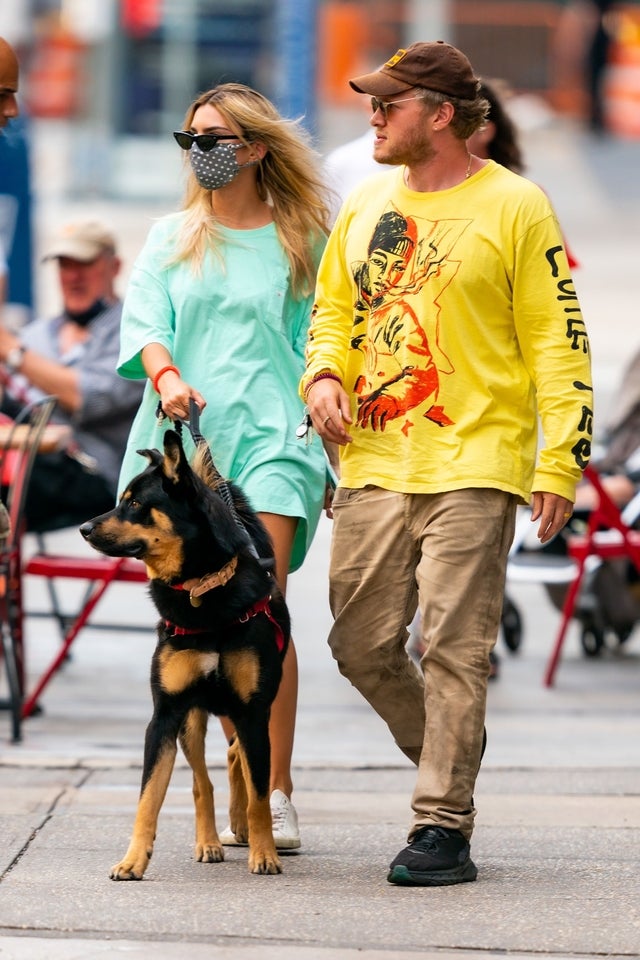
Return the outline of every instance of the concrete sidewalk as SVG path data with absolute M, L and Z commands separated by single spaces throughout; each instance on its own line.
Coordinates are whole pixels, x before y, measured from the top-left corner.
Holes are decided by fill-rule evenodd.
M 8 744 L 9 719 L 0 715 L 0 958 L 71 960 L 103 957 L 218 958 L 226 960 L 321 960 L 484 957 L 640 958 L 640 644 L 637 630 L 625 644 L 593 660 L 582 655 L 575 626 L 571 628 L 553 689 L 541 683 L 559 619 L 539 586 L 520 586 L 512 591 L 526 622 L 521 651 L 512 657 L 500 640 L 501 676 L 490 688 L 487 723 L 489 741 L 477 788 L 478 819 L 471 850 L 480 870 L 477 883 L 428 890 L 393 887 L 386 883 L 386 867 L 405 840 L 414 773 L 393 744 L 385 726 L 337 672 L 328 652 L 327 566 L 330 524 L 324 520 L 306 564 L 290 581 L 290 602 L 300 665 L 300 691 L 294 775 L 303 851 L 286 857 L 280 877 L 254 877 L 246 869 L 246 850 L 231 849 L 224 864 L 202 865 L 191 860 L 193 820 L 189 773 L 180 759 L 162 813 L 153 861 L 143 883 L 112 883 L 107 874 L 127 846 L 137 801 L 144 731 L 150 711 L 148 672 L 154 634 L 85 630 L 74 644 L 73 657 L 42 695 L 43 714 L 26 721 L 22 745 Z M 637 303 L 640 144 L 594 139 L 564 125 L 550 124 L 527 134 L 529 172 L 551 195 L 580 266 L 575 278 L 592 341 L 599 417 L 603 418 L 622 366 L 638 348 Z M 156 614 L 138 586 L 115 585 L 98 612 L 126 623 L 153 624 Z M 51 622 L 31 618 L 26 626 L 29 669 L 33 677 L 51 657 L 58 641 Z M 215 786 L 219 827 L 226 825 L 225 743 L 216 721 L 211 722 L 208 754 Z M 149 226 L 149 211 L 112 208 L 126 237 L 128 255 L 134 256 Z M 27 609 L 44 603 L 43 583 L 27 583 Z M 64 533 L 59 546 L 83 550 L 79 535 Z M 60 209 L 48 204 L 42 222 L 58 221 Z
M 231 849 L 224 864 L 203 865 L 192 861 L 193 818 L 189 772 L 180 758 L 162 812 L 153 860 L 143 883 L 112 883 L 107 872 L 127 846 L 137 801 L 144 731 L 150 709 L 147 675 L 153 634 L 84 632 L 76 642 L 72 659 L 42 695 L 43 714 L 26 721 L 22 746 L 0 745 L 0 833 L 2 837 L 0 900 L 0 954 L 25 960 L 103 956 L 218 957 L 233 960 L 277 956 L 308 960 L 359 957 L 448 957 L 483 956 L 632 957 L 640 956 L 640 750 L 639 723 L 640 647 L 636 637 L 595 661 L 583 657 L 572 629 L 553 689 L 543 688 L 542 675 L 558 619 L 539 587 L 519 587 L 515 598 L 526 620 L 522 650 L 512 657 L 500 642 L 502 677 L 490 687 L 488 718 L 489 743 L 477 790 L 478 819 L 472 848 L 480 873 L 477 883 L 430 890 L 395 888 L 386 883 L 386 866 L 405 840 L 414 773 L 393 745 L 384 726 L 336 671 L 324 642 L 329 619 L 324 587 L 330 527 L 324 522 L 304 571 L 291 580 L 291 605 L 301 669 L 294 797 L 301 821 L 303 851 L 286 857 L 280 877 L 254 877 L 247 872 L 245 849 Z M 153 621 L 153 612 L 137 586 L 116 585 L 103 611 L 144 623 Z M 213 720 L 208 749 L 220 828 L 226 824 L 227 788 L 222 734 Z M 28 638 L 32 670 L 42 666 L 58 640 L 47 621 L 30 619 Z M 42 584 L 27 583 L 31 610 L 43 600 Z

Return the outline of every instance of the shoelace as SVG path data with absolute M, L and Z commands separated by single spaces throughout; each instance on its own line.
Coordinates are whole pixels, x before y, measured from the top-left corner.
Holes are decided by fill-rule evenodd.
M 286 820 L 288 808 L 288 804 L 282 801 L 275 810 L 271 808 L 272 822 L 272 829 L 277 830 L 284 826 Z
M 440 841 L 448 839 L 450 835 L 442 827 L 424 827 L 423 832 L 418 834 L 410 845 L 420 850 L 428 851 L 437 847 Z

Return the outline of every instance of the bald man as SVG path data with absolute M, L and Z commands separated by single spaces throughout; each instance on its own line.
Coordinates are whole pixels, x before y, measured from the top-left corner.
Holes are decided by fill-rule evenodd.
M 18 89 L 19 66 L 15 53 L 7 41 L 0 37 L 0 129 L 6 126 L 9 120 L 18 116 L 19 112 L 16 96 Z M 0 550 L 4 546 L 10 531 L 10 520 L 4 504 L 0 501 Z M 0 248 L 0 302 L 4 299 L 5 285 L 5 276 L 4 259 Z M 0 590 L 3 594 L 5 589 L 4 577 L 0 581 Z
M 18 89 L 19 67 L 17 58 L 13 49 L 5 39 L 0 36 L 0 128 L 5 127 L 9 119 L 17 117 L 19 112 L 16 96 Z

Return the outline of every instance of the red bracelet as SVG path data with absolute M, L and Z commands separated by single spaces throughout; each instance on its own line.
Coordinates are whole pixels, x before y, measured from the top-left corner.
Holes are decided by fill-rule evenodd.
M 313 385 L 323 379 L 330 379 L 335 381 L 342 385 L 342 381 L 339 376 L 329 371 L 321 371 L 309 380 L 304 389 L 304 398 L 306 402 L 309 392 Z
M 159 370 L 156 374 L 152 382 L 153 388 L 156 393 L 160 393 L 158 386 L 159 381 L 162 376 L 167 372 L 173 371 L 179 378 L 181 375 L 180 370 L 176 366 L 172 365 L 166 365 Z

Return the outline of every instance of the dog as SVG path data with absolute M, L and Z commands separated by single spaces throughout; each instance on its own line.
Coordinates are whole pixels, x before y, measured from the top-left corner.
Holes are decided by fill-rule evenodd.
M 158 817 L 174 766 L 178 741 L 192 769 L 196 828 L 195 857 L 199 862 L 222 862 L 225 854 L 216 829 L 213 790 L 205 762 L 205 739 L 209 714 L 229 717 L 237 730 L 228 752 L 231 828 L 240 842 L 249 844 L 249 872 L 274 875 L 282 872 L 273 837 L 269 800 L 270 746 L 268 726 L 271 706 L 280 685 L 283 659 L 290 639 L 290 617 L 273 575 L 273 550 L 266 530 L 237 485 L 220 478 L 207 448 L 188 463 L 178 431 L 169 428 L 164 434 L 164 451 L 150 449 L 137 451 L 149 460 L 146 468 L 130 482 L 114 509 L 82 524 L 80 532 L 89 545 L 111 557 L 137 557 L 145 563 L 150 582 L 150 593 L 159 614 L 158 639 L 151 666 L 153 713 L 146 732 L 141 790 L 132 838 L 124 858 L 109 871 L 113 880 L 141 880 L 152 855 Z

